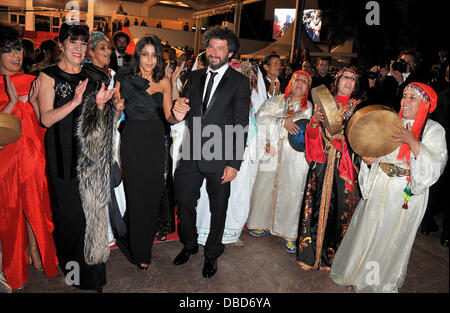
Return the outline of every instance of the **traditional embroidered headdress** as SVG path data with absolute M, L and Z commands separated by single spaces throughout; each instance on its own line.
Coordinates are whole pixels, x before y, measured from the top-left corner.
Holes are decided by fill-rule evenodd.
M 305 71 L 299 70 L 294 72 L 285 90 L 284 97 L 284 99 L 286 99 L 291 95 L 292 91 L 291 87 L 293 79 L 296 77 L 294 76 L 302 75 L 306 76 L 308 79 L 308 88 L 304 97 L 302 98 L 300 107 L 302 112 L 307 106 L 307 102 L 309 91 L 310 86 L 311 88 L 312 81 L 311 76 Z
M 412 82 L 404 88 L 406 89 L 410 89 L 417 93 L 421 99 L 420 105 L 412 127 L 413 135 L 418 139 L 426 122 L 429 113 L 431 113 L 435 110 L 437 103 L 437 95 L 435 91 L 429 86 L 425 84 L 417 82 Z M 402 143 L 398 157 L 399 160 L 405 160 L 409 165 L 410 157 L 410 147 L 406 143 Z M 403 118 L 403 113 L 401 108 L 399 115 Z

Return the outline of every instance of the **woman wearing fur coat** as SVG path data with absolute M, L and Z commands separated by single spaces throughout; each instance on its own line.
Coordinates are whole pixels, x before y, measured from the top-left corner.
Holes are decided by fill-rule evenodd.
M 66 283 L 81 289 L 93 289 L 101 292 L 106 282 L 106 261 L 109 256 L 107 206 L 111 199 L 110 184 L 110 169 L 113 162 L 114 139 L 117 111 L 114 103 L 111 99 L 115 89 L 106 90 L 105 83 L 98 80 L 90 73 L 81 68 L 86 53 L 89 36 L 89 28 L 84 25 L 73 25 L 63 24 L 59 34 L 59 43 L 62 54 L 60 63 L 44 68 L 39 77 L 40 87 L 38 98 L 41 124 L 47 128 L 45 139 L 47 165 L 52 201 L 53 220 L 55 225 L 54 236 L 60 266 L 66 277 Z

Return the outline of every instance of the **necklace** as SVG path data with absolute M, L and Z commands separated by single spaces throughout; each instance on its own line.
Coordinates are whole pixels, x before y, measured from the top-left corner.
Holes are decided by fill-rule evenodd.
M 345 121 L 349 119 L 353 112 L 353 111 L 355 108 L 361 101 L 356 99 L 350 98 L 346 104 L 342 104 L 341 102 L 337 100 L 337 97 L 334 97 L 335 101 L 337 104 L 339 108 L 340 114 L 342 121 Z

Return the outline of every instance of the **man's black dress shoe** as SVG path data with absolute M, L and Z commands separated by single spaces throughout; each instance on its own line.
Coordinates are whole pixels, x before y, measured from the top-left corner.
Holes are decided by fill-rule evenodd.
M 441 239 L 441 245 L 446 246 L 444 247 L 449 247 L 449 240 L 447 239 Z
M 428 235 L 433 232 L 437 232 L 439 229 L 440 228 L 436 225 L 434 225 L 430 227 L 422 227 L 421 229 L 421 233 L 425 235 Z
M 176 257 L 173 262 L 173 264 L 178 265 L 179 265 L 186 263 L 188 261 L 190 256 L 195 254 L 198 253 L 198 246 L 193 249 L 183 249 Z
M 205 278 L 209 278 L 213 276 L 217 271 L 217 258 L 205 258 L 204 263 L 204 265 L 202 273 Z

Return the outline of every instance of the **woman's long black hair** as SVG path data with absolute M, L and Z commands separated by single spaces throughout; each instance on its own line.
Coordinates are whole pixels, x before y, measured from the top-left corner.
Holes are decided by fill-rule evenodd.
M 140 59 L 142 51 L 145 45 L 150 44 L 154 47 L 156 55 L 157 61 L 155 68 L 153 69 L 152 78 L 154 82 L 158 83 L 165 75 L 164 61 L 163 54 L 161 46 L 161 41 L 157 36 L 153 35 L 147 35 L 142 38 L 137 42 L 133 56 L 131 65 L 134 75 L 138 76 L 141 74 L 140 67 Z

